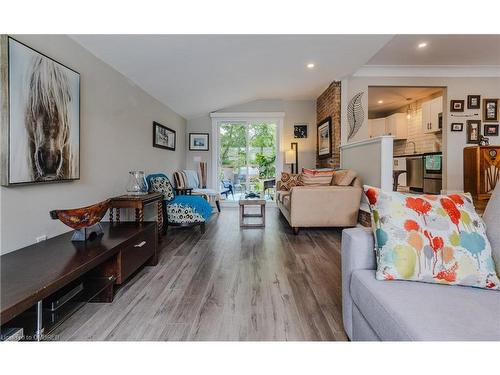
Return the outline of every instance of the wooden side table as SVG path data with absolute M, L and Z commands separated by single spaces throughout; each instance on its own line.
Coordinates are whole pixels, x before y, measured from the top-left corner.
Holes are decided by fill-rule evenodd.
M 163 193 L 149 193 L 144 195 L 123 195 L 111 198 L 110 203 L 110 212 L 109 216 L 111 222 L 115 221 L 120 223 L 120 208 L 130 208 L 135 209 L 135 218 L 136 222 L 144 222 L 144 207 L 149 204 L 156 203 L 157 207 L 158 238 L 160 242 L 163 226 L 163 214 L 162 210 L 163 200 Z
M 266 201 L 263 199 L 240 199 L 239 202 L 239 206 L 240 216 L 239 221 L 240 227 L 245 228 L 259 228 L 265 226 L 265 209 Z M 245 206 L 260 206 L 260 214 L 249 214 L 245 213 Z M 243 220 L 247 217 L 262 217 L 262 222 L 254 224 L 247 223 Z

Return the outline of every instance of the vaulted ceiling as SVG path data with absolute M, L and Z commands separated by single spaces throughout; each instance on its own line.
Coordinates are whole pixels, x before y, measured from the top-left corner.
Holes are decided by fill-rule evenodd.
M 393 37 L 385 35 L 74 35 L 71 37 L 99 58 L 109 64 L 151 95 L 186 118 L 194 118 L 222 108 L 258 99 L 315 99 L 333 80 L 341 78 L 352 73 L 364 64 Z M 315 66 L 312 70 L 305 66 L 314 62 Z
M 262 35 L 73 35 L 71 37 L 99 58 L 113 67 L 154 97 L 188 119 L 200 116 L 216 110 L 258 99 L 315 99 L 331 82 L 352 74 L 363 65 L 500 65 L 500 35 Z M 314 63 L 314 69 L 307 68 L 308 63 Z M 426 47 L 418 48 L 423 42 Z

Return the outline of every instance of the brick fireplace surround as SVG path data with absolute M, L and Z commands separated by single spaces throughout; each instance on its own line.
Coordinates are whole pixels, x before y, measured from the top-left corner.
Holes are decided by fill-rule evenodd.
M 331 116 L 332 124 L 332 136 L 331 138 L 332 142 L 331 146 L 332 152 L 332 156 L 327 159 L 320 159 L 316 158 L 316 168 L 336 168 L 340 167 L 340 153 L 341 131 L 340 121 L 341 115 L 341 82 L 337 81 L 333 81 L 330 85 L 316 100 L 316 114 L 318 123 Z
M 320 159 L 316 156 L 316 168 L 336 168 L 340 167 L 340 154 L 341 132 L 341 126 L 340 122 L 341 116 L 341 82 L 337 81 L 333 81 L 329 86 L 316 100 L 316 112 L 318 124 L 328 117 L 331 117 L 332 123 L 332 142 L 331 146 L 332 152 L 332 157 L 325 159 Z M 358 219 L 360 224 L 366 227 L 370 227 L 371 225 L 370 213 L 360 210 Z M 316 151 L 318 146 L 316 145 Z

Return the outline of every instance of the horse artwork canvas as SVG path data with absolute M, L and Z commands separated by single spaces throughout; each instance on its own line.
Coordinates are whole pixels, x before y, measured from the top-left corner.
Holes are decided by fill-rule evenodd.
M 2 147 L 2 184 L 8 186 L 18 184 L 75 180 L 80 178 L 80 75 L 71 69 L 9 37 L 7 41 L 7 49 L 2 45 L 3 55 L 7 52 L 7 100 L 8 119 L 3 119 L 2 132 L 8 132 L 8 148 Z M 6 150 L 9 155 L 3 155 Z M 2 103 L 2 109 L 6 104 Z

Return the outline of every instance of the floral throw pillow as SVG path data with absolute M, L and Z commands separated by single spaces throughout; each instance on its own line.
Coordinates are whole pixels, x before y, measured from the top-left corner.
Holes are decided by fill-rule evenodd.
M 500 282 L 496 274 L 489 241 L 486 236 L 485 225 L 476 212 L 470 194 L 434 195 L 417 195 L 383 191 L 377 188 L 365 186 L 364 190 L 370 206 L 372 215 L 372 227 L 375 237 L 377 256 L 377 268 L 376 277 L 380 280 L 407 280 L 478 287 L 482 288 L 500 290 Z
M 175 196 L 173 188 L 168 178 L 164 177 L 155 177 L 150 180 L 151 187 L 150 189 L 155 192 L 163 193 L 164 195 L 164 199 L 168 201 L 169 201 L 173 200 Z

